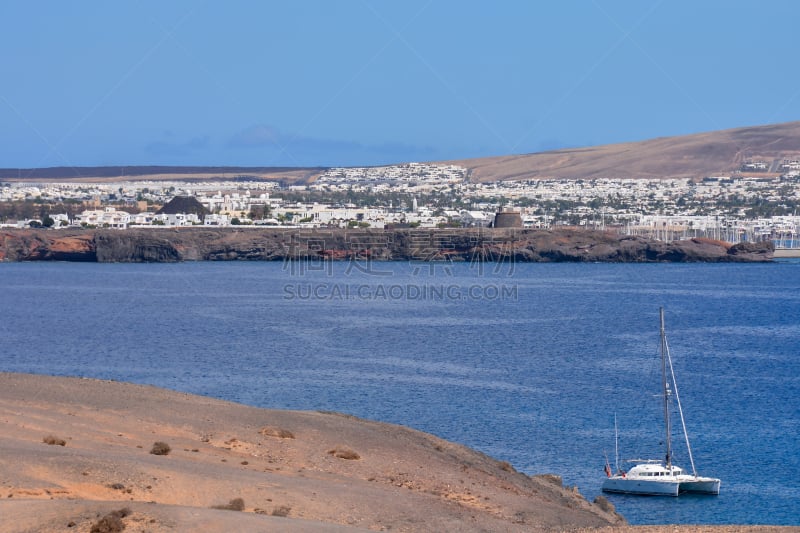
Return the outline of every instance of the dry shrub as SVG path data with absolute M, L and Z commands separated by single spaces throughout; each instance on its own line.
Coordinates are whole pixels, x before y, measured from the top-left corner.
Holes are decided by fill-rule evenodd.
M 66 441 L 53 435 L 48 435 L 43 438 L 43 442 L 49 445 L 55 445 L 64 446 L 66 445 Z
M 159 441 L 154 443 L 149 453 L 156 455 L 166 455 L 170 453 L 171 449 L 168 443 L 163 442 Z
M 516 471 L 512 465 L 507 461 L 500 461 L 499 464 L 501 470 L 512 473 Z
M 349 460 L 356 460 L 360 459 L 360 455 L 356 452 L 350 449 L 342 447 L 337 447 L 330 450 L 327 453 L 337 458 Z
M 90 533 L 117 533 L 122 531 L 125 529 L 125 525 L 121 519 L 131 514 L 131 510 L 126 507 L 109 513 L 103 517 L 91 527 Z
M 235 498 L 230 500 L 228 504 L 211 506 L 213 507 L 211 508 L 218 509 L 236 511 L 243 511 L 245 508 L 244 500 L 241 498 Z
M 614 505 L 605 497 L 601 495 L 598 495 L 593 502 L 596 505 L 602 510 L 606 512 L 614 514 L 616 511 Z
M 541 479 L 545 481 L 549 482 L 560 487 L 564 486 L 563 485 L 563 480 L 561 476 L 554 474 L 542 474 L 533 476 L 535 478 Z
M 271 514 L 272 516 L 281 517 L 287 517 L 291 511 L 291 507 L 285 506 L 280 506 L 275 508 L 274 508 Z
M 285 439 L 293 439 L 295 438 L 294 434 L 290 431 L 280 428 L 272 426 L 264 426 L 259 432 L 261 435 L 280 438 Z

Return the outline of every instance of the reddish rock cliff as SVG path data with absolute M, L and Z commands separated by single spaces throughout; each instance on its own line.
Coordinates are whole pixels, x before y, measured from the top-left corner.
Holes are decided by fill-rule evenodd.
M 0 261 L 31 261 L 48 260 L 114 262 L 171 262 L 205 260 L 277 260 L 309 258 L 339 260 L 411 260 L 554 262 L 762 262 L 772 260 L 773 247 L 771 243 L 744 243 L 735 245 L 707 239 L 693 239 L 668 243 L 606 232 L 568 229 L 550 231 L 515 229 L 373 230 L 368 229 L 350 230 L 339 229 L 182 228 L 176 229 L 88 230 L 7 230 L 0 233 Z

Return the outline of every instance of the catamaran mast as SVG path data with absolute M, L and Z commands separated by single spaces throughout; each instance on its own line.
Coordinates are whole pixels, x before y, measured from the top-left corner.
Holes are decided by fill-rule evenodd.
M 614 417 L 615 435 L 615 473 L 620 473 L 619 462 L 618 434 L 617 416 L 615 411 Z
M 667 378 L 667 349 L 664 319 L 664 312 L 663 307 L 660 310 L 660 327 L 661 349 L 662 380 L 663 394 L 663 402 L 664 416 L 666 435 L 665 434 L 666 454 L 665 461 L 667 469 L 671 470 L 672 453 L 671 452 L 671 429 L 669 403 L 670 391 L 669 382 Z
M 666 349 L 665 353 L 667 363 L 677 405 L 686 446 L 692 470 L 692 474 L 696 477 L 697 475 L 690 444 L 684 416 L 681 404 L 680 397 L 669 348 L 665 337 L 664 345 Z

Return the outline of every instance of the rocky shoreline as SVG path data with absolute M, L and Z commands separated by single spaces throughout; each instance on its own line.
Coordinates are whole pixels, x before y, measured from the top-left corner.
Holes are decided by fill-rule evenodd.
M 518 229 L 351 229 L 209 228 L 114 229 L 72 229 L 60 230 L 10 229 L 0 230 L 0 261 L 151 262 L 260 260 L 272 261 L 301 260 L 391 261 L 408 260 L 470 262 L 489 261 L 539 262 L 767 262 L 773 259 L 774 248 L 771 242 L 731 244 L 710 239 L 698 238 L 668 242 L 593 230 L 566 229 L 550 230 Z

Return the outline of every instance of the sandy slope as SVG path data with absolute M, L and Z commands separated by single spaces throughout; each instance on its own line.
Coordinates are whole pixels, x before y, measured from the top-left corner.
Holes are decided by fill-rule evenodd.
M 414 430 L 331 413 L 265 410 L 151 387 L 107 381 L 0 373 L 0 532 L 39 531 L 88 531 L 105 514 L 128 507 L 129 514 L 122 519 L 127 531 L 327 531 L 360 530 L 425 531 L 560 531 L 613 526 L 618 531 L 622 520 L 547 477 L 528 477 L 482 454 Z M 149 454 L 154 441 L 164 441 L 172 447 L 168 455 Z M 213 509 L 242 497 L 244 512 Z M 47 444 L 42 441 L 48 434 L 65 440 L 65 446 Z M 677 527 L 636 529 L 640 531 L 676 531 Z M 356 452 L 358 459 L 339 458 L 346 452 Z M 719 532 L 726 528 L 702 528 Z
M 446 162 L 470 168 L 472 180 L 478 182 L 548 178 L 584 179 L 595 178 L 645 178 L 658 179 L 680 177 L 697 179 L 708 176 L 729 175 L 739 169 L 744 162 L 751 160 L 773 161 L 797 157 L 800 134 L 800 122 L 783 123 L 731 129 L 652 139 L 643 141 L 558 150 L 529 154 L 490 157 Z M 771 177 L 777 174 L 763 174 Z
M 0 531 L 62 531 L 72 521 L 71 531 L 88 531 L 92 522 L 112 510 L 130 507 L 126 531 L 181 531 L 336 530 L 341 527 L 374 530 L 413 531 L 528 531 L 543 527 L 564 528 L 609 525 L 619 519 L 548 479 L 526 477 L 505 465 L 471 450 L 407 428 L 357 419 L 340 414 L 265 410 L 150 387 L 106 381 L 0 373 Z M 235 498 L 244 499 L 245 512 L 211 509 Z M 167 455 L 149 454 L 154 441 L 167 442 L 173 450 Z M 44 444 L 43 438 L 51 434 L 66 441 L 65 446 Z M 359 459 L 337 458 L 331 450 L 357 452 Z M 271 436 L 264 428 L 291 432 L 294 438 Z

